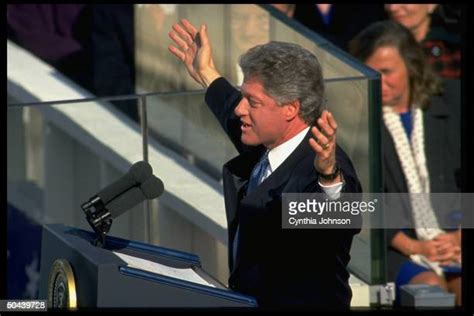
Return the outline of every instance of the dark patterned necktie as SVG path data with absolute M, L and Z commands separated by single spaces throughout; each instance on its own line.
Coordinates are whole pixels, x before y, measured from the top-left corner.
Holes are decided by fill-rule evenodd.
M 268 157 L 268 150 L 262 157 L 260 161 L 255 165 L 252 171 L 249 181 L 247 191 L 247 193 L 249 193 L 255 189 L 263 180 L 266 173 L 269 167 L 270 167 Z
M 247 194 L 253 190 L 262 182 L 267 171 L 270 167 L 268 157 L 268 150 L 262 157 L 259 162 L 255 165 L 252 171 L 249 181 L 247 190 Z M 240 225 L 238 225 L 234 239 L 233 246 L 233 255 L 234 269 L 236 264 L 238 253 L 239 235 Z

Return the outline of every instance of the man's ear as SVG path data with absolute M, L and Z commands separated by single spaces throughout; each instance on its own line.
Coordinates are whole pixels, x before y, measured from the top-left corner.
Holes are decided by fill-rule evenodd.
M 289 102 L 283 105 L 284 107 L 284 114 L 287 121 L 291 121 L 292 120 L 297 116 L 298 116 L 300 109 L 300 102 L 297 98 L 296 100 Z

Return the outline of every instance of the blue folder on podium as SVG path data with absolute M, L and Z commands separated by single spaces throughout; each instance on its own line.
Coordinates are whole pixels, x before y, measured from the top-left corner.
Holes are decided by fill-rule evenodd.
M 43 225 L 39 299 L 48 299 L 49 306 L 70 308 L 83 307 L 109 307 L 113 308 L 130 307 L 257 307 L 257 302 L 253 297 L 240 294 L 229 289 L 203 270 L 198 256 L 192 254 L 114 237 L 107 236 L 104 249 L 91 245 L 96 236 L 93 232 L 57 224 Z M 142 267 L 130 264 L 131 260 L 144 263 Z M 155 266 L 163 269 L 158 271 L 148 268 Z

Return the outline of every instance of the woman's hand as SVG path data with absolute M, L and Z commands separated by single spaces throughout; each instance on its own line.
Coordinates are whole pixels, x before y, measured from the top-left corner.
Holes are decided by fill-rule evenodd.
M 429 241 L 418 241 L 418 246 L 416 252 L 423 255 L 428 259 L 432 261 L 436 261 L 443 265 L 449 264 L 455 262 L 460 262 L 461 252 L 461 248 L 450 241 L 433 239 Z

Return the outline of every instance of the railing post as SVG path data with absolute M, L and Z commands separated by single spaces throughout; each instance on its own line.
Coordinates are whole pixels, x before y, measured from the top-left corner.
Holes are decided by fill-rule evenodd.
M 142 136 L 143 158 L 144 161 L 148 162 L 148 134 L 147 113 L 146 96 L 138 96 L 139 115 Z M 145 219 L 144 227 L 145 231 L 144 233 L 146 242 L 151 244 L 152 237 L 151 239 L 152 225 L 153 224 L 151 220 L 152 216 L 152 201 L 147 199 L 144 205 L 144 221 Z
M 142 138 L 143 154 L 143 160 L 147 162 L 148 162 L 148 129 L 147 118 L 146 101 L 146 97 L 144 96 L 139 96 L 138 101 L 139 110 L 140 116 L 140 122 Z

